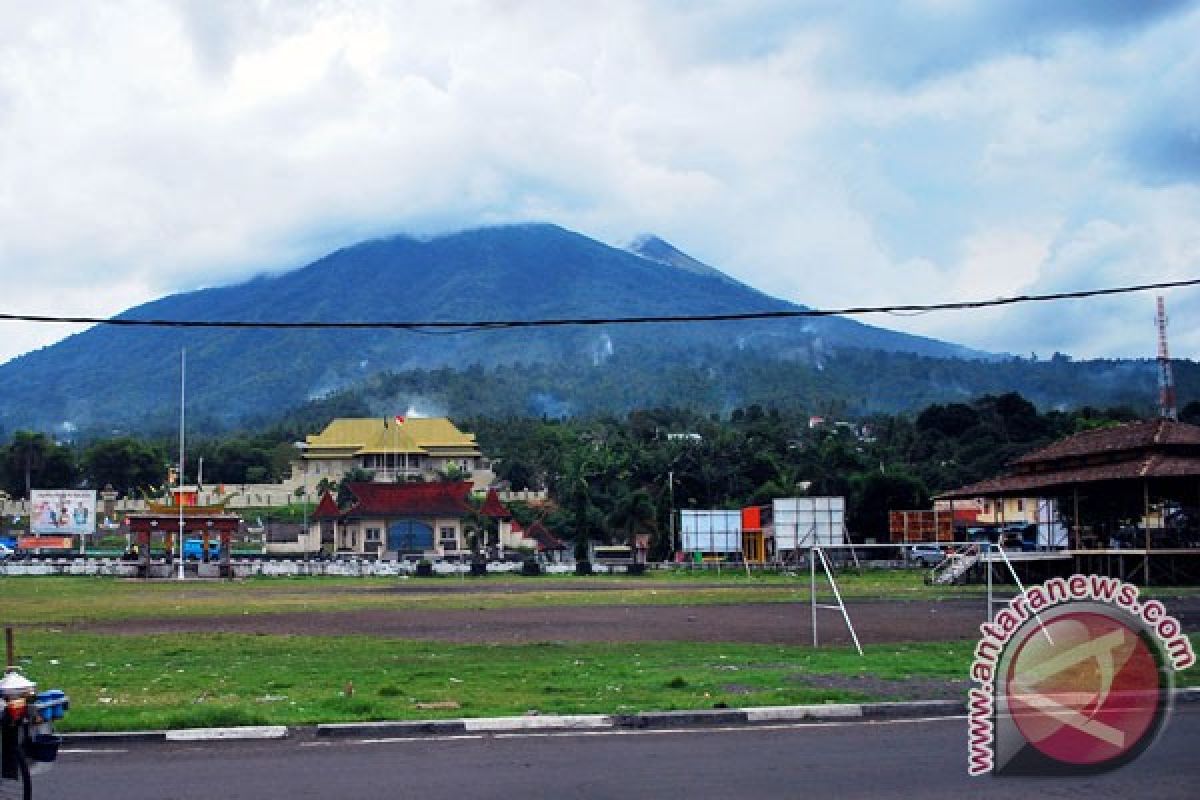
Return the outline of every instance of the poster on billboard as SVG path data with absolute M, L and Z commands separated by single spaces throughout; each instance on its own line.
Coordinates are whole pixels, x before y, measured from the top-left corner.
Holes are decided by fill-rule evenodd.
M 44 490 L 34 489 L 31 493 L 31 533 L 38 535 L 80 535 L 93 533 L 95 529 L 96 491 L 63 489 Z

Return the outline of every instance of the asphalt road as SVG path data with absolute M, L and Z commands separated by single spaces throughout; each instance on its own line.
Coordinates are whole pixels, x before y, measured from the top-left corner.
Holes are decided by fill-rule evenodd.
M 966 776 L 965 719 L 952 719 L 670 731 L 637 731 L 473 736 L 370 741 L 354 740 L 328 742 L 302 738 L 278 742 L 208 743 L 193 746 L 146 744 L 102 752 L 66 751 L 51 772 L 34 778 L 34 798 L 140 800 L 319 798 L 458 800 L 485 798 L 628 800 L 635 798 L 703 800 L 752 800 L 756 798 L 961 798 L 967 796 L 989 798 L 1195 798 L 1200 796 L 1200 762 L 1193 756 L 1200 731 L 1200 707 L 1179 706 L 1160 740 L 1142 758 L 1115 772 L 1091 778 L 1023 779 Z

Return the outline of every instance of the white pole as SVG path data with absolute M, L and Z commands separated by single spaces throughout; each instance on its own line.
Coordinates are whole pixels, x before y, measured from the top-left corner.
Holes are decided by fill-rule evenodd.
M 991 551 L 992 545 L 989 538 L 982 544 L 986 553 L 985 564 L 987 572 L 987 598 L 988 604 L 987 619 L 988 623 L 992 621 L 993 603 L 993 595 L 992 574 Z
M 669 558 L 674 558 L 676 551 L 676 537 L 675 516 L 673 486 L 673 470 L 668 470 L 668 477 L 669 513 L 669 534 L 670 540 L 668 549 Z
M 179 456 L 179 466 L 177 482 L 177 493 L 179 532 L 179 546 L 176 552 L 178 560 L 178 580 L 184 580 L 184 528 L 183 491 L 185 448 L 184 440 L 185 424 L 185 391 L 186 369 L 186 348 L 182 348 L 181 353 L 181 380 L 180 403 Z
M 829 581 L 836 600 L 857 651 L 860 656 L 863 656 L 863 651 L 839 591 L 828 561 L 822 549 L 817 549 L 816 552 L 820 558 L 827 578 Z
M 816 590 L 815 549 L 810 545 L 809 553 L 810 589 L 810 605 L 812 632 L 813 648 L 818 647 L 817 611 Z

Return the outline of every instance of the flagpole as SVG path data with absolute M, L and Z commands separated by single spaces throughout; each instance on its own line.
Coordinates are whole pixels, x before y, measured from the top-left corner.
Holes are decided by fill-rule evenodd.
M 179 444 L 179 465 L 177 483 L 177 493 L 179 532 L 178 548 L 176 552 L 178 560 L 178 580 L 184 580 L 184 527 L 183 490 L 185 447 L 185 397 L 186 375 L 186 348 L 181 348 L 180 415 Z

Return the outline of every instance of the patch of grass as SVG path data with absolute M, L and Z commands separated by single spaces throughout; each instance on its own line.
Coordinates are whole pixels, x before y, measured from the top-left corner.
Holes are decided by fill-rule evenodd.
M 113 636 L 23 629 L 17 637 L 19 659 L 27 674 L 43 687 L 64 688 L 72 698 L 72 708 L 60 727 L 64 730 L 111 730 L 253 724 L 304 724 L 333 721 L 512 715 L 535 709 L 543 713 L 630 713 L 638 711 L 826 702 L 853 702 L 871 698 L 858 691 L 812 687 L 796 676 L 867 673 L 898 679 L 908 675 L 964 678 L 972 649 L 969 642 L 891 645 L 870 650 L 862 660 L 852 651 L 787 646 L 701 643 L 543 643 L 524 645 L 467 645 L 374 639 L 366 636 L 313 637 L 192 634 Z M 346 696 L 347 683 L 353 683 L 353 696 Z M 441 702 L 446 708 L 419 708 Z
M 184 710 L 176 711 L 166 715 L 164 728 L 170 729 L 191 728 L 256 726 L 269 724 L 267 715 L 251 711 L 239 706 L 229 705 L 198 705 Z

